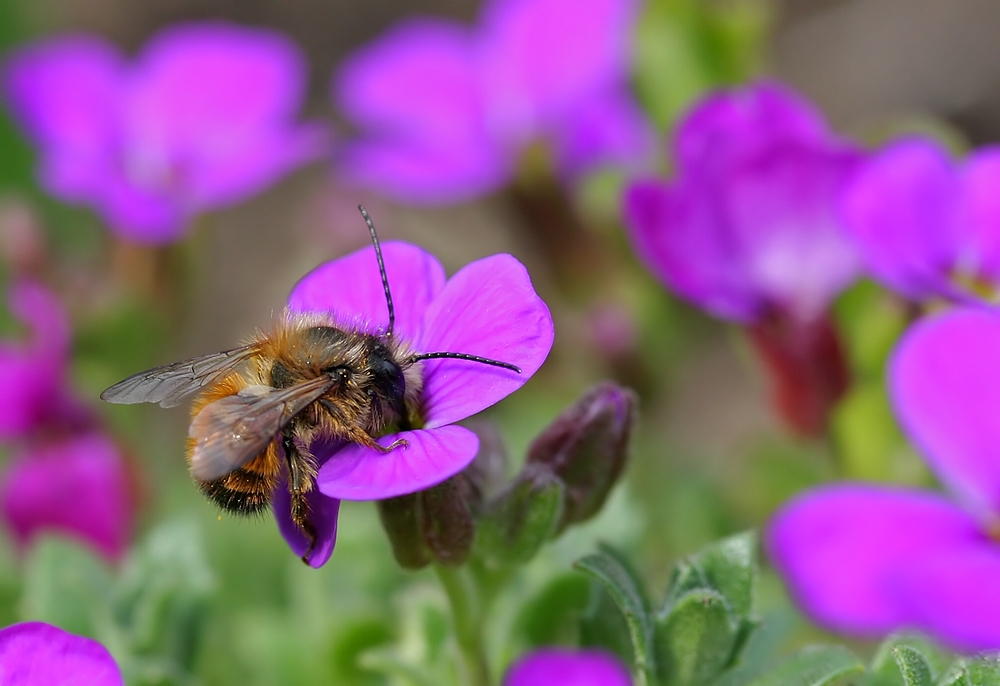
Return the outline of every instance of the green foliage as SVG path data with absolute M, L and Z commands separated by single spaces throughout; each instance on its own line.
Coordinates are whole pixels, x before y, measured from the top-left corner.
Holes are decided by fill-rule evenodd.
M 753 681 L 750 686 L 822 686 L 830 684 L 843 677 L 862 672 L 865 667 L 852 652 L 841 646 L 811 646 L 801 651 L 786 661 L 775 670 Z

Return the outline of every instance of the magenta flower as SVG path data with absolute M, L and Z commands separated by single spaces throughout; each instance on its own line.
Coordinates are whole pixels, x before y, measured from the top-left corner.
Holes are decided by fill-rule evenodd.
M 801 434 L 816 435 L 822 432 L 830 409 L 847 387 L 847 372 L 836 333 L 826 316 L 829 303 L 858 276 L 859 259 L 837 216 L 839 196 L 861 158 L 857 150 L 831 133 L 817 112 L 793 93 L 775 83 L 763 82 L 744 89 L 715 93 L 698 104 L 679 125 L 673 146 L 679 172 L 673 181 L 647 180 L 633 183 L 623 198 L 626 223 L 640 259 L 673 292 L 717 317 L 744 324 L 774 379 L 776 405 L 789 424 Z
M 679 174 L 673 181 L 647 180 L 634 183 L 623 200 L 627 223 L 639 257 L 669 289 L 717 317 L 744 323 L 755 323 L 776 310 L 803 322 L 822 315 L 830 301 L 859 274 L 859 260 L 836 215 L 838 195 L 860 159 L 858 151 L 829 132 L 819 115 L 809 105 L 779 85 L 765 82 L 740 90 L 719 92 L 700 102 L 679 125 L 674 145 Z
M 415 410 L 420 419 L 414 429 L 380 437 L 379 444 L 386 446 L 403 437 L 409 445 L 384 454 L 356 444 L 314 445 L 312 450 L 322 464 L 317 480 L 319 492 L 310 494 L 314 522 L 320 534 L 309 563 L 316 568 L 325 563 L 334 546 L 339 500 L 377 500 L 417 492 L 444 481 L 469 465 L 479 449 L 476 434 L 454 423 L 487 408 L 521 387 L 543 363 L 553 343 L 553 325 L 548 309 L 534 291 L 525 268 L 511 255 L 494 255 L 469 264 L 446 281 L 443 267 L 432 255 L 413 245 L 391 241 L 382 247 L 396 312 L 394 337 L 414 353 L 447 351 L 466 353 L 518 365 L 522 373 L 457 359 L 429 359 L 419 363 L 420 391 Z M 290 295 L 289 306 L 292 311 L 332 313 L 340 325 L 351 330 L 384 333 L 388 323 L 387 308 L 376 261 L 370 247 L 318 267 L 299 282 Z M 297 554 L 304 554 L 308 543 L 288 517 L 286 488 L 275 493 L 275 510 L 283 534 Z
M 890 363 L 889 382 L 892 402 L 902 425 L 951 494 L 864 484 L 831 485 L 801 495 L 776 513 L 765 535 L 770 555 L 800 605 L 817 622 L 833 630 L 865 636 L 879 636 L 901 628 L 916 629 L 958 649 L 972 651 L 1000 649 L 1000 593 L 995 580 L 1000 577 L 1000 466 L 995 457 L 1000 441 L 1000 389 L 994 381 L 1000 369 L 1000 315 L 988 310 L 961 308 L 919 322 L 903 337 Z
M 124 458 L 118 446 L 102 433 L 94 432 L 26 447 L 5 467 L 0 486 L 0 512 L 21 548 L 26 548 L 39 534 L 50 532 L 66 534 L 90 544 L 109 560 L 120 559 L 130 541 L 132 512 L 129 481 Z
M 649 158 L 653 133 L 627 89 L 630 42 L 636 4 L 630 0 L 492 0 L 486 4 L 475 29 L 441 19 L 419 19 L 402 22 L 379 39 L 349 57 L 334 78 L 333 97 L 346 116 L 360 128 L 361 138 L 344 146 L 338 164 L 344 182 L 364 185 L 408 202 L 435 203 L 456 202 L 495 190 L 514 178 L 519 156 L 534 140 L 550 141 L 557 169 L 567 180 L 605 163 L 637 164 Z
M 127 547 L 131 532 L 132 504 L 127 466 L 119 447 L 106 435 L 93 414 L 76 399 L 67 382 L 70 336 L 69 319 L 55 296 L 37 283 L 25 281 L 13 285 L 8 296 L 10 310 L 31 330 L 27 342 L 0 341 L 0 440 L 14 445 L 12 459 L 5 465 L 0 486 L 0 513 L 22 549 L 31 543 L 38 534 L 48 531 L 62 532 L 83 540 L 110 559 L 118 559 Z
M 632 682 L 629 672 L 617 659 L 608 653 L 597 650 L 576 650 L 564 648 L 542 648 L 523 656 L 508 669 L 503 681 L 503 686 L 550 686 L 557 684 L 564 686 L 630 686 Z
M 95 640 L 71 634 L 51 625 L 40 622 L 26 622 L 0 629 L 0 682 L 7 686 L 51 686 L 77 684 L 92 686 L 123 686 L 124 682 L 118 667 L 107 649 Z
M 6 58 L 2 75 L 2 90 L 10 110 L 40 150 L 39 177 L 47 191 L 65 201 L 92 206 L 116 233 L 132 241 L 158 244 L 180 239 L 194 216 L 204 211 L 237 203 L 264 189 L 290 170 L 323 154 L 324 133 L 318 128 L 293 123 L 305 92 L 305 64 L 293 43 L 275 32 L 221 23 L 205 23 L 174 26 L 155 36 L 134 61 L 128 62 L 117 49 L 96 36 L 68 35 L 19 49 Z
M 845 197 L 843 208 L 847 227 L 855 238 L 872 274 L 886 285 L 913 300 L 941 297 L 960 302 L 996 301 L 1000 278 L 1000 200 L 995 191 L 1000 181 L 1000 147 L 990 146 L 975 151 L 960 165 L 939 144 L 927 139 L 911 138 L 891 144 L 864 165 Z
M 25 341 L 0 340 L 0 440 L 9 440 L 26 435 L 42 422 L 61 402 L 69 352 L 70 327 L 61 305 L 51 293 L 36 283 L 25 281 L 11 285 L 7 298 L 9 310 L 29 330 Z

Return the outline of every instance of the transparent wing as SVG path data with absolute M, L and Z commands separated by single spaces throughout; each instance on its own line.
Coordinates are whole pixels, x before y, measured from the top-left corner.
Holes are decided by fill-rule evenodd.
M 206 405 L 192 421 L 188 434 L 194 441 L 190 456 L 190 471 L 195 478 L 206 481 L 221 478 L 260 454 L 293 417 L 325 393 L 335 383 L 327 377 L 321 377 L 283 389 L 275 389 L 268 386 L 256 385 Z
M 187 396 L 201 389 L 225 373 L 234 369 L 257 351 L 256 344 L 192 358 L 144 371 L 129 377 L 105 390 L 100 397 L 105 401 L 118 404 L 133 404 L 147 402 L 158 403 L 163 407 L 172 407 L 177 405 Z

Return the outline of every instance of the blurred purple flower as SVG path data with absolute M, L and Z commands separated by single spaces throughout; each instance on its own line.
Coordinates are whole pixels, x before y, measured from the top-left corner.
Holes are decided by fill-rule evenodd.
M 963 164 L 956 163 L 940 145 L 928 139 L 913 138 L 895 142 L 865 163 L 845 197 L 843 214 L 847 227 L 855 238 L 872 274 L 886 285 L 913 300 L 941 297 L 960 302 L 996 301 L 1000 287 L 1000 196 L 995 192 L 1000 183 L 1000 146 L 984 147 L 972 153 Z
M 0 681 L 6 686 L 52 686 L 76 684 L 85 684 L 89 686 L 123 686 L 124 682 L 119 669 L 113 658 L 106 648 L 96 641 L 69 633 L 57 627 L 41 622 L 26 622 L 0 629 Z
M 381 436 L 379 443 L 385 447 L 403 437 L 409 444 L 385 454 L 356 444 L 311 447 L 321 464 L 317 481 L 319 491 L 311 500 L 320 537 L 309 564 L 321 567 L 333 550 L 338 500 L 379 500 L 420 491 L 444 481 L 469 465 L 479 449 L 476 434 L 454 423 L 487 408 L 521 387 L 543 363 L 553 343 L 553 326 L 549 311 L 534 291 L 525 268 L 511 255 L 494 255 L 469 264 L 446 281 L 443 267 L 433 256 L 416 246 L 392 241 L 381 246 L 396 311 L 394 339 L 413 353 L 444 351 L 467 353 L 519 365 L 521 373 L 461 360 L 447 359 L 424 360 L 411 369 L 420 375 L 419 384 L 409 375 L 407 384 L 420 389 L 413 410 L 419 418 L 415 429 Z M 340 325 L 352 331 L 384 332 L 389 322 L 378 266 L 369 247 L 316 268 L 297 284 L 288 299 L 291 311 L 332 313 Z M 305 552 L 306 542 L 290 520 L 279 494 L 274 506 L 282 531 L 297 554 Z
M 8 306 L 13 316 L 27 327 L 29 334 L 26 341 L 0 340 L 0 440 L 11 440 L 28 434 L 43 421 L 64 394 L 63 385 L 66 373 L 70 339 L 70 327 L 62 307 L 54 295 L 36 283 L 28 281 L 21 281 L 11 286 L 7 296 Z
M 557 684 L 564 686 L 629 686 L 633 683 L 626 667 L 610 654 L 599 650 L 578 650 L 563 648 L 543 648 L 524 655 L 508 669 L 503 681 L 503 686 L 550 686 Z
M 837 215 L 839 197 L 862 157 L 857 149 L 830 132 L 819 113 L 795 94 L 774 82 L 762 82 L 743 89 L 718 92 L 702 100 L 679 125 L 673 146 L 679 172 L 673 181 L 646 180 L 633 183 L 624 196 L 624 213 L 637 253 L 652 272 L 672 291 L 715 316 L 744 324 L 773 378 L 776 404 L 791 428 L 810 436 L 823 432 L 830 409 L 847 388 L 848 374 L 836 333 L 827 316 L 828 304 L 859 275 L 859 258 Z
M 84 540 L 109 559 L 118 559 L 126 548 L 131 530 L 132 506 L 128 468 L 119 448 L 99 427 L 95 416 L 75 398 L 67 382 L 70 336 L 69 320 L 57 298 L 38 283 L 23 281 L 12 286 L 8 295 L 10 310 L 31 329 L 27 344 L 0 340 L 0 439 L 17 447 L 13 459 L 5 466 L 0 485 L 0 513 L 22 547 L 27 546 L 42 531 L 60 531 Z
M 55 532 L 71 535 L 90 544 L 109 560 L 119 559 L 130 541 L 132 509 L 128 476 L 124 459 L 118 446 L 99 431 L 31 446 L 15 456 L 5 469 L 0 484 L 0 510 L 21 548 L 27 547 L 40 533 Z
M 40 150 L 39 178 L 46 189 L 57 198 L 94 207 L 114 231 L 128 240 L 159 245 L 181 238 L 195 214 L 241 201 L 264 189 L 293 168 L 324 153 L 325 132 L 317 126 L 293 123 L 304 94 L 306 67 L 297 47 L 278 33 L 217 22 L 174 26 L 156 35 L 132 64 L 103 39 L 84 35 L 63 36 L 19 49 L 7 57 L 2 72 L 2 94 L 15 117 Z
M 1000 443 L 1000 387 L 994 381 L 1000 371 L 1000 313 L 973 308 L 961 308 L 919 322 L 903 337 L 889 365 L 889 386 L 894 407 L 904 429 L 922 451 L 932 469 L 953 494 L 953 499 L 936 492 L 858 484 L 831 485 L 800 495 L 774 515 L 766 535 L 770 555 L 798 602 L 817 622 L 833 630 L 875 637 L 903 628 L 916 629 L 960 650 L 1000 650 L 1000 524 L 1000 463 L 996 459 L 996 448 Z
M 632 184 L 624 198 L 626 221 L 639 256 L 669 289 L 717 317 L 752 324 L 776 310 L 802 322 L 822 316 L 831 300 L 859 274 L 859 260 L 836 215 L 838 194 L 860 160 L 859 152 L 827 129 L 818 113 L 796 95 L 775 83 L 765 82 L 743 89 L 717 93 L 700 102 L 680 124 L 674 144 L 679 176 L 674 181 L 646 180 Z
M 554 159 L 560 175 L 569 180 L 603 163 L 639 165 L 650 158 L 654 133 L 627 90 L 629 53 L 636 3 L 631 0 L 492 0 L 486 4 L 475 29 L 442 19 L 416 19 L 403 22 L 347 59 L 335 76 L 332 95 L 342 111 L 362 130 L 360 139 L 344 145 L 338 163 L 344 182 L 371 187 L 408 202 L 433 203 L 456 202 L 492 191 L 513 180 L 519 157 L 532 142 L 542 139 L 552 142 Z

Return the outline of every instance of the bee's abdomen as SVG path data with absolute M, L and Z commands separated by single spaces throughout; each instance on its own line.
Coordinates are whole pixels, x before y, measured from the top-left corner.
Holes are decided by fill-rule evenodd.
M 261 513 L 269 508 L 272 495 L 272 481 L 260 474 L 240 468 L 221 478 L 211 481 L 199 481 L 200 490 L 211 500 L 228 512 L 247 516 Z

